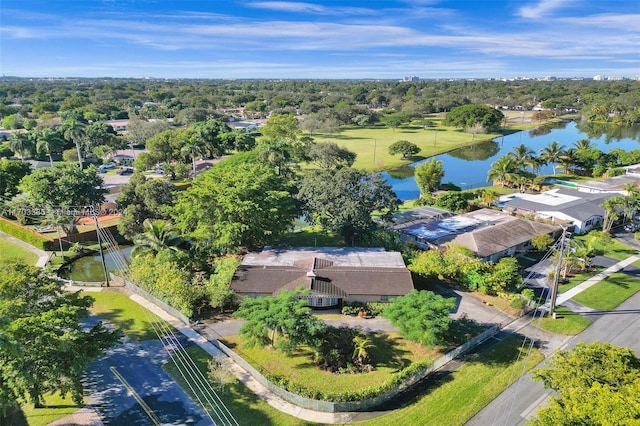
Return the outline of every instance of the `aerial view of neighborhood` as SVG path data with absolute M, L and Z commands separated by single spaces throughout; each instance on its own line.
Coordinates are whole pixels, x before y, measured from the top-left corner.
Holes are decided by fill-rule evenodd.
M 313 425 L 414 426 L 627 426 L 640 424 L 640 5 L 637 0 L 503 0 L 469 1 L 433 0 L 184 1 L 154 0 L 32 1 L 3 0 L 0 13 L 0 426 L 211 426 L 309 426 Z

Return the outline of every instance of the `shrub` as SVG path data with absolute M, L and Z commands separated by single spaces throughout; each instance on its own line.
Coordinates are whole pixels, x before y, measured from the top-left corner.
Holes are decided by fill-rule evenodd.
M 0 231 L 4 232 L 39 249 L 47 251 L 51 249 L 53 240 L 43 236 L 30 229 L 14 223 L 5 219 L 0 219 Z

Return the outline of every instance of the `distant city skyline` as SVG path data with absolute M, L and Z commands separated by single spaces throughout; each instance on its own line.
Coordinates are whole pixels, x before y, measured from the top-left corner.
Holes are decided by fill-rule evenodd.
M 369 79 L 402 79 L 410 75 L 423 79 L 446 78 L 569 78 L 573 77 L 636 78 L 640 72 L 640 1 L 636 0 L 505 0 L 305 1 L 238 1 L 96 0 L 74 1 L 52 0 L 3 0 L 0 10 L 0 75 L 30 77 L 198 78 Z

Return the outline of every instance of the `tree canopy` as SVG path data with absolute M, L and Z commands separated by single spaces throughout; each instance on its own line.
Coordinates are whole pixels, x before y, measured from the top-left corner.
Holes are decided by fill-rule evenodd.
M 499 110 L 485 105 L 477 104 L 467 104 L 453 108 L 447 114 L 443 122 L 443 124 L 464 129 L 468 129 L 472 128 L 476 125 L 480 125 L 486 129 L 490 130 L 499 127 L 504 117 L 503 113 Z
M 272 242 L 291 227 L 294 219 L 299 215 L 295 201 L 291 195 L 291 188 L 288 182 L 267 165 L 247 162 L 227 166 L 222 162 L 199 176 L 190 188 L 179 195 L 173 215 L 177 225 L 187 237 L 194 239 L 196 244 L 214 250 L 233 252 L 242 247 L 253 249 Z
M 84 368 L 120 340 L 120 332 L 107 330 L 101 322 L 90 325 L 88 308 L 92 305 L 94 299 L 79 292 L 65 292 L 62 287 L 63 283 L 48 276 L 40 269 L 15 261 L 0 263 L 3 272 L 0 278 L 0 334 L 7 344 L 0 346 L 0 405 L 3 409 L 26 396 L 37 407 L 41 406 L 43 395 L 48 392 L 59 391 L 64 395 L 70 391 L 74 403 L 81 404 L 83 400 L 83 388 L 82 379 Z
M 422 197 L 429 194 L 438 189 L 444 176 L 443 163 L 439 160 L 432 159 L 415 166 L 415 176 L 416 182 L 420 190 L 420 193 Z
M 392 155 L 401 154 L 403 159 L 414 156 L 419 153 L 421 149 L 414 143 L 406 140 L 398 140 L 390 145 L 388 149 L 389 154 Z
M 244 298 L 234 316 L 248 320 L 240 329 L 240 334 L 246 338 L 250 346 L 257 345 L 261 347 L 270 345 L 288 354 L 292 353 L 300 345 L 313 343 L 315 335 L 324 329 L 324 324 L 317 317 L 313 316 L 305 298 L 299 297 L 305 294 L 299 287 L 295 292 L 284 290 L 277 296 L 271 297 Z
M 102 187 L 102 178 L 97 175 L 97 170 L 94 166 L 83 170 L 72 164 L 60 164 L 53 167 L 41 168 L 35 170 L 29 175 L 22 179 L 20 187 L 28 196 L 31 202 L 42 207 L 49 205 L 62 206 L 79 206 L 98 205 L 104 202 L 104 194 L 108 191 Z
M 325 228 L 341 235 L 347 244 L 353 244 L 360 241 L 376 229 L 376 224 L 372 217 L 372 213 L 380 211 L 382 219 L 388 218 L 398 207 L 400 203 L 390 186 L 379 174 L 370 174 L 351 168 L 343 168 L 336 170 L 322 170 L 307 174 L 303 177 L 299 187 L 298 199 L 302 201 L 305 218 L 312 224 L 318 224 Z
M 541 426 L 584 425 L 607 425 L 618 426 L 636 424 L 640 423 L 640 360 L 631 349 L 600 342 L 588 343 L 579 343 L 570 351 L 558 351 L 549 361 L 548 367 L 534 371 L 534 379 L 543 382 L 545 387 L 558 393 L 558 397 L 551 396 L 549 406 L 540 409 L 532 424 Z
M 432 347 L 445 343 L 446 335 L 452 320 L 448 315 L 455 306 L 455 298 L 446 299 L 441 296 L 429 291 L 413 290 L 406 295 L 395 298 L 384 310 L 383 316 L 391 321 L 392 325 L 397 326 L 404 337 L 414 342 Z
M 2 158 L 0 161 L 0 196 L 11 197 L 19 193 L 18 186 L 22 178 L 30 172 L 30 164 L 16 160 L 10 160 Z

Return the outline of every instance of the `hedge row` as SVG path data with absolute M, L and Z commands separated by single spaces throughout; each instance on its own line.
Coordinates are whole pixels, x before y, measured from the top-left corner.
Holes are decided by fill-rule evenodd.
M 269 374 L 265 374 L 265 378 L 277 386 L 290 392 L 300 396 L 316 400 L 335 402 L 347 402 L 360 401 L 377 397 L 390 390 L 400 388 L 417 375 L 423 375 L 428 369 L 431 364 L 431 360 L 425 360 L 413 363 L 406 368 L 394 374 L 386 381 L 378 386 L 372 386 L 353 391 L 345 391 L 338 393 L 325 393 L 316 389 L 311 389 L 305 386 L 290 380 L 286 376 Z
M 53 242 L 54 241 L 18 224 L 12 222 L 4 218 L 0 218 L 0 231 L 1 231 L 33 246 L 39 249 L 46 251 L 51 249 Z

